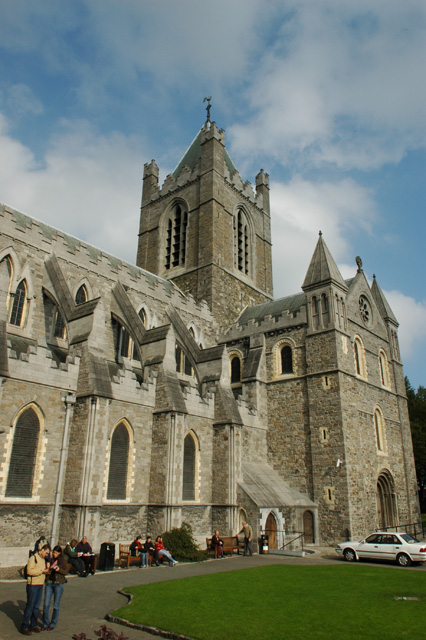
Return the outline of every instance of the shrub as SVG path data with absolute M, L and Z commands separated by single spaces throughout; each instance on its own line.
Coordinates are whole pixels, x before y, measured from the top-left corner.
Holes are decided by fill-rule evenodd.
M 191 527 L 188 523 L 184 522 L 180 528 L 175 528 L 163 534 L 163 542 L 166 549 L 170 549 L 174 559 L 187 562 L 202 561 L 206 559 L 207 555 L 205 551 L 200 550 L 193 537 Z
M 128 638 L 122 634 L 121 632 L 119 636 L 114 630 L 110 629 L 105 625 L 102 625 L 99 630 L 95 631 L 96 636 L 98 636 L 102 640 L 128 640 Z M 90 640 L 84 632 L 79 634 L 75 634 L 72 636 L 73 640 Z

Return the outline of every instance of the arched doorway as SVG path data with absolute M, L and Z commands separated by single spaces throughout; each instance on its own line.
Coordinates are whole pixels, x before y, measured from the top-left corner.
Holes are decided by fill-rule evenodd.
M 377 507 L 378 525 L 380 529 L 395 526 L 397 520 L 396 515 L 397 511 L 396 506 L 396 499 L 394 482 L 390 472 L 384 471 L 380 473 L 377 482 L 376 493 Z
M 269 537 L 269 549 L 277 549 L 277 523 L 274 515 L 271 511 L 266 519 L 265 528 L 265 532 Z
M 242 524 L 243 522 L 247 522 L 247 515 L 246 511 L 242 508 L 240 508 L 238 516 L 238 530 L 241 530 L 242 528 Z
M 303 522 L 304 542 L 308 544 L 312 544 L 315 542 L 314 527 L 314 516 L 312 512 L 307 509 L 303 514 Z

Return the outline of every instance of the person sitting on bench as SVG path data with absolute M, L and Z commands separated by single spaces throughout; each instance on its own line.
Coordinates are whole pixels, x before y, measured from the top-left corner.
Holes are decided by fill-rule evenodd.
M 163 556 L 167 558 L 169 561 L 169 566 L 175 566 L 178 562 L 174 560 L 169 551 L 165 549 L 161 536 L 156 537 L 155 547 L 159 556 Z

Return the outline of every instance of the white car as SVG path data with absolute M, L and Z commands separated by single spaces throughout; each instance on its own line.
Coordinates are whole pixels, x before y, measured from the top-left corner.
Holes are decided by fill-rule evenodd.
M 395 561 L 399 565 L 403 567 L 410 566 L 412 562 L 426 562 L 426 542 L 420 542 L 407 533 L 395 532 L 386 532 L 378 531 L 370 535 L 360 541 L 351 541 L 342 543 L 335 549 L 338 555 L 342 556 L 349 562 L 353 562 L 359 559 L 379 559 Z

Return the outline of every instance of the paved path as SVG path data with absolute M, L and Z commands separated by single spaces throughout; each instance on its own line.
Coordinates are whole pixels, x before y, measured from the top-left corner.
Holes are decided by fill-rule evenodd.
M 256 555 L 251 558 L 242 556 L 191 564 L 179 564 L 173 568 L 163 566 L 146 569 L 134 568 L 127 570 L 116 570 L 112 572 L 99 572 L 85 579 L 74 577 L 70 578 L 65 588 L 62 600 L 58 626 L 55 630 L 31 635 L 36 640 L 71 640 L 73 634 L 83 632 L 92 640 L 98 640 L 93 631 L 99 629 L 102 623 L 122 633 L 131 640 L 152 640 L 154 636 L 144 632 L 113 624 L 105 621 L 106 614 L 121 606 L 127 602 L 127 598 L 118 593 L 118 589 L 128 586 L 158 582 L 272 564 L 313 565 L 333 564 L 342 562 L 328 550 L 328 553 L 317 554 L 299 558 L 270 555 Z M 24 637 L 19 633 L 25 602 L 25 581 L 0 582 L 0 640 L 10 640 Z

